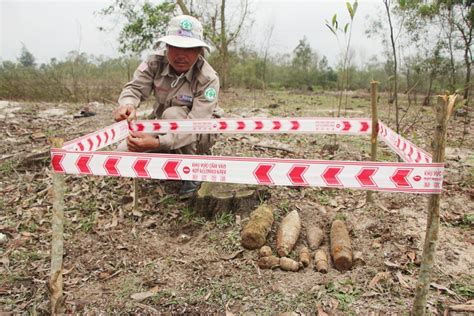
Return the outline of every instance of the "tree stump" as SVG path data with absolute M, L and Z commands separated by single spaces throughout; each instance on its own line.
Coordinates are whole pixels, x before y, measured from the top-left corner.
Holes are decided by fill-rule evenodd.
M 225 213 L 233 213 L 241 215 L 249 215 L 262 201 L 268 197 L 268 191 L 266 188 L 259 186 L 253 186 L 238 184 L 226 184 L 220 183 L 204 182 L 191 201 L 191 206 L 195 212 L 206 218 L 211 219 L 220 214 Z

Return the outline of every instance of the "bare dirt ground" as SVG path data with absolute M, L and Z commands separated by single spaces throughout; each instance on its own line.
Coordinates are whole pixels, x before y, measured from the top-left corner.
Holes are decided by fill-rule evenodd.
M 256 265 L 257 251 L 243 250 L 240 245 L 240 231 L 247 219 L 224 213 L 213 220 L 202 219 L 184 202 L 177 200 L 178 182 L 140 181 L 142 191 L 139 211 L 132 211 L 132 179 L 77 176 L 66 176 L 65 243 L 64 269 L 65 303 L 66 313 L 196 313 L 271 314 L 285 312 L 304 314 L 326 313 L 330 315 L 408 314 L 411 308 L 421 257 L 426 222 L 427 196 L 398 193 L 375 193 L 375 205 L 365 205 L 365 192 L 315 188 L 269 187 L 270 196 L 266 202 L 275 209 L 276 220 L 267 242 L 274 250 L 276 225 L 286 213 L 298 209 L 304 226 L 318 222 L 326 231 L 324 246 L 328 246 L 330 224 L 334 218 L 344 218 L 349 225 L 353 248 L 363 252 L 365 264 L 342 274 L 332 267 L 326 275 L 309 268 L 294 273 L 277 270 L 259 270 Z M 59 136 L 69 140 L 110 124 L 113 104 L 97 104 L 97 116 L 73 119 L 85 104 L 0 102 L 0 127 L 3 136 L 0 148 L 0 313 L 48 313 L 49 294 L 46 284 L 49 277 L 51 225 L 51 176 L 48 157 L 48 137 Z M 441 208 L 441 224 L 438 248 L 428 305 L 431 314 L 442 314 L 449 305 L 466 303 L 474 299 L 474 152 L 473 123 L 469 123 L 462 147 L 463 118 L 451 119 L 448 134 L 446 173 Z M 310 135 L 221 135 L 212 153 L 220 155 L 352 160 L 368 160 L 370 149 L 368 137 L 338 137 L 339 147 L 331 151 L 332 136 Z M 330 110 L 336 99 L 333 95 L 280 92 L 255 92 L 240 90 L 222 94 L 221 103 L 228 116 L 331 116 Z M 434 118 L 431 107 L 411 106 L 402 123 L 405 136 L 428 151 L 433 133 Z M 361 92 L 350 95 L 347 117 L 367 117 L 370 109 L 370 96 Z M 395 155 L 385 146 L 379 145 L 379 160 L 396 160 Z M 380 101 L 380 118 L 394 127 L 387 119 L 388 104 L 383 95 Z M 304 229 L 297 245 L 306 244 Z

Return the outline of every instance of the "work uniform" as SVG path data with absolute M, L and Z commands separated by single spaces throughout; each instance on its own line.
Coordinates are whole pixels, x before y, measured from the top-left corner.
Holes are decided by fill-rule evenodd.
M 126 84 L 118 100 L 119 106 L 130 104 L 136 108 L 143 101 L 149 98 L 152 92 L 155 96 L 156 100 L 154 111 L 157 119 L 209 119 L 222 116 L 223 112 L 221 108 L 217 106 L 219 87 L 219 78 L 214 70 L 203 57 L 199 56 L 193 67 L 186 72 L 178 76 L 167 60 L 166 51 L 162 49 L 153 54 L 145 61 L 140 64 L 134 74 L 133 80 Z M 160 148 L 155 152 L 171 152 L 179 154 L 200 154 L 207 153 L 214 143 L 216 135 L 212 134 L 169 134 L 157 135 L 160 142 Z M 118 150 L 126 150 L 126 143 L 120 145 Z

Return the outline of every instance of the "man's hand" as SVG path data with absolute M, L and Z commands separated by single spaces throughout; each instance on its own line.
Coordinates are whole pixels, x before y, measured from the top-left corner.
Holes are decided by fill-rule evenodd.
M 145 133 L 139 132 L 134 132 L 132 131 L 126 140 L 127 144 L 128 150 L 132 152 L 144 152 L 158 149 L 160 145 L 159 139 L 151 135 Z
M 115 121 L 121 121 L 127 119 L 128 122 L 132 122 L 131 121 L 136 119 L 136 110 L 134 106 L 130 104 L 126 104 L 121 106 L 114 110 L 113 115 Z

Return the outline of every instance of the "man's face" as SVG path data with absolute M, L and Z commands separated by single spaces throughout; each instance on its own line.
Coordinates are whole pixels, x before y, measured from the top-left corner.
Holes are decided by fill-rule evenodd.
M 180 73 L 186 72 L 193 66 L 197 59 L 202 49 L 201 47 L 191 48 L 183 48 L 175 47 L 167 44 L 167 57 L 170 64 L 173 67 L 177 74 L 182 74 Z

